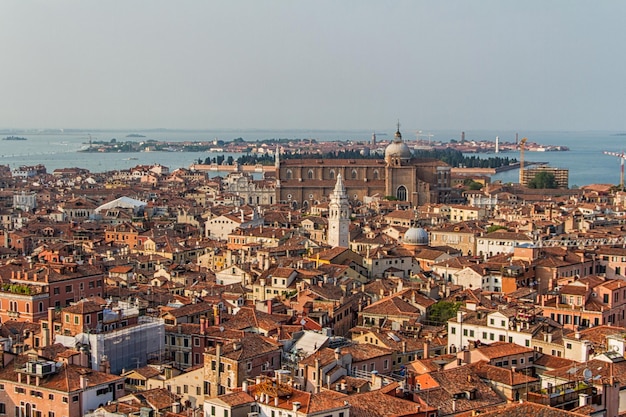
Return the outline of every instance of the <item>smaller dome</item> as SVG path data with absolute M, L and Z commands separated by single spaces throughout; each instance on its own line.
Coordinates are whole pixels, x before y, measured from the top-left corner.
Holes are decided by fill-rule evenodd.
M 403 243 L 413 245 L 428 245 L 429 239 L 428 232 L 422 228 L 414 227 L 410 227 L 405 233 L 403 239 Z

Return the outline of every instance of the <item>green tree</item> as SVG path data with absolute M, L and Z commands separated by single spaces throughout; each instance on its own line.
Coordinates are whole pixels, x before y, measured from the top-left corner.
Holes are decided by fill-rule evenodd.
M 505 229 L 506 229 L 506 227 L 499 225 L 492 225 L 488 227 L 486 231 L 488 234 L 498 230 Z
M 555 178 L 554 174 L 546 171 L 542 171 L 537 173 L 533 179 L 528 183 L 528 187 L 534 189 L 552 189 L 559 188 Z
M 429 320 L 440 325 L 447 323 L 448 319 L 454 317 L 462 304 L 461 302 L 439 301 L 432 306 L 429 313 Z

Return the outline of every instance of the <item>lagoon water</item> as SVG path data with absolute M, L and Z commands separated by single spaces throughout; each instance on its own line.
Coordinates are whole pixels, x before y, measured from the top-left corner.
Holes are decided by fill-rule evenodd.
M 172 169 L 187 167 L 200 159 L 221 155 L 237 157 L 237 154 L 197 152 L 88 153 L 77 152 L 88 143 L 90 133 L 93 141 L 109 141 L 114 138 L 119 142 L 128 140 L 139 141 L 152 139 L 160 141 L 209 141 L 215 139 L 227 141 L 240 137 L 249 142 L 277 138 L 297 139 L 310 138 L 320 141 L 339 140 L 370 141 L 372 131 L 288 130 L 214 130 L 192 131 L 183 130 L 129 131 L 75 131 L 44 132 L 0 131 L 0 138 L 13 135 L 27 138 L 27 141 L 0 141 L 0 165 L 8 165 L 13 169 L 23 165 L 45 164 L 49 172 L 55 169 L 67 167 L 86 168 L 93 172 L 100 172 L 130 168 L 136 165 L 160 163 Z M 603 154 L 603 150 L 621 153 L 626 150 L 626 136 L 621 132 L 592 131 L 584 132 L 553 132 L 519 132 L 519 138 L 527 137 L 529 141 L 545 145 L 563 145 L 569 147 L 570 151 L 556 152 L 526 152 L 525 161 L 546 162 L 555 167 L 569 169 L 569 187 L 595 183 L 605 183 L 618 184 L 620 179 L 620 158 Z M 494 140 L 498 135 L 501 142 L 515 142 L 515 132 L 489 131 L 465 131 L 465 140 Z M 432 131 L 434 141 L 460 140 L 460 132 L 451 131 Z M 491 179 L 516 183 L 518 176 L 518 170 L 499 173 Z M 376 130 L 379 142 L 393 138 L 393 131 Z M 404 132 L 404 140 L 412 147 L 416 138 L 414 133 Z M 499 153 L 499 155 L 519 159 L 519 152 Z M 129 133 L 143 134 L 145 138 L 126 138 Z M 489 157 L 495 154 L 477 154 L 482 157 Z

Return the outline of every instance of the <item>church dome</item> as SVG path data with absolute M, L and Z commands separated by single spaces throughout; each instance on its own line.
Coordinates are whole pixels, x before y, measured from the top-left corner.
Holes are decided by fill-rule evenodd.
M 410 227 L 405 233 L 403 239 L 403 244 L 418 245 L 428 245 L 429 239 L 428 232 L 422 228 L 414 227 Z
M 409 147 L 403 142 L 401 134 L 398 128 L 395 134 L 393 142 L 386 147 L 385 152 L 385 159 L 391 158 L 412 159 L 412 153 Z

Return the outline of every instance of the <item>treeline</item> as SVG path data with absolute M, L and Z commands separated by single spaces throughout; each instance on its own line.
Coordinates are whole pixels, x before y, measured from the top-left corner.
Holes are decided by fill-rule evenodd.
M 497 157 L 481 158 L 477 156 L 464 156 L 462 152 L 452 149 L 434 149 L 432 150 L 418 150 L 413 152 L 414 157 L 418 159 L 438 159 L 454 167 L 481 168 L 496 168 L 513 164 L 518 162 L 516 158 L 502 157 Z M 311 152 L 302 152 L 281 154 L 281 159 L 309 159 L 313 158 L 330 159 L 381 159 L 381 155 L 377 153 L 372 153 L 360 149 L 356 150 L 347 149 L 321 153 Z M 275 161 L 275 156 L 266 154 L 245 154 L 236 159 L 236 162 L 241 165 L 273 165 Z M 208 164 L 214 163 L 221 164 L 225 161 L 225 156 L 207 157 L 203 163 Z M 230 156 L 226 159 L 226 163 L 232 164 L 234 159 Z
M 464 156 L 461 151 L 453 149 L 435 149 L 431 150 L 418 150 L 414 152 L 415 158 L 431 158 L 440 160 L 448 164 L 453 167 L 480 168 L 496 168 L 513 164 L 518 162 L 516 158 L 502 157 L 497 157 L 481 158 L 477 156 Z

